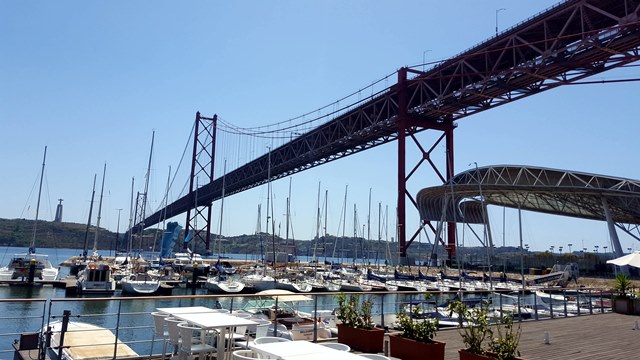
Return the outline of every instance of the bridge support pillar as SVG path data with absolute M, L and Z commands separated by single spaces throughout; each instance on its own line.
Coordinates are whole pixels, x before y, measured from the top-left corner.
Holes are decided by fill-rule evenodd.
M 609 205 L 607 199 L 604 197 L 602 197 L 602 203 L 608 227 L 609 234 L 611 242 L 613 246 L 613 250 L 616 258 L 624 255 L 615 227 L 615 223 L 611 214 Z M 629 274 L 628 266 L 623 266 L 620 270 L 625 274 Z
M 204 178 L 204 184 L 209 184 L 213 182 L 214 178 L 215 148 L 216 143 L 217 115 L 210 118 L 202 116 L 197 111 L 196 118 L 191 171 L 190 176 L 189 193 L 187 194 L 193 207 L 188 208 L 185 229 L 185 240 L 182 248 L 187 249 L 190 241 L 194 241 L 196 246 L 204 244 L 205 253 L 210 253 L 211 220 L 212 210 L 212 203 L 203 201 L 198 199 L 197 192 L 199 184 L 194 183 L 196 179 Z M 194 228 L 192 224 L 198 224 L 198 229 Z M 186 240 L 188 235 L 190 240 Z

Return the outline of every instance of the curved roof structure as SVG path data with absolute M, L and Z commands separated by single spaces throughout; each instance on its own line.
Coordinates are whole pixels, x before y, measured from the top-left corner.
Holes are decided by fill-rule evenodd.
M 421 219 L 431 221 L 482 223 L 483 215 L 480 201 L 483 197 L 486 204 L 495 205 L 553 214 L 605 221 L 606 217 L 604 203 L 608 204 L 613 221 L 617 223 L 640 224 L 640 181 L 571 171 L 527 166 L 504 165 L 478 168 L 463 172 L 455 176 L 444 185 L 422 189 L 417 196 L 417 203 Z

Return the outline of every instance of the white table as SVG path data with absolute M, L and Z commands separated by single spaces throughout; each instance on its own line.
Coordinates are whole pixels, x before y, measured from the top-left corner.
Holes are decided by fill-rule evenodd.
M 173 316 L 178 314 L 197 313 L 216 312 L 218 310 L 202 306 L 194 306 L 190 307 L 178 307 L 158 308 L 155 310 Z
M 278 342 L 259 344 L 253 344 L 248 347 L 259 353 L 274 358 L 285 360 L 325 360 L 329 359 L 334 360 L 363 360 L 364 358 L 356 354 L 350 352 L 338 350 L 307 341 L 299 341 Z
M 236 326 L 240 326 L 257 325 L 258 323 L 254 321 L 230 315 L 225 313 L 211 312 L 203 312 L 199 313 L 192 313 L 172 314 L 175 318 L 186 321 L 190 324 L 195 325 L 205 330 L 217 330 L 218 332 L 217 349 L 218 359 L 231 358 L 231 352 L 227 351 L 225 355 L 225 342 L 227 331 L 232 332 Z M 233 341 L 229 340 L 228 343 L 228 350 L 230 350 Z

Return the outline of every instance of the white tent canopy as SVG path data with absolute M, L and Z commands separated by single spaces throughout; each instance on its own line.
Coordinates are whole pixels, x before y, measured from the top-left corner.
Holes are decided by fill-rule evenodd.
M 281 301 L 289 301 L 293 302 L 300 301 L 309 301 L 313 300 L 311 297 L 295 293 L 287 290 L 279 289 L 271 289 L 269 290 L 264 290 L 255 294 L 258 295 L 265 296 L 269 296 L 276 300 L 277 300 L 279 296 Z
M 606 261 L 607 264 L 611 264 L 619 266 L 632 266 L 638 268 L 640 268 L 640 251 L 636 251 L 634 252 L 615 259 L 609 260 Z

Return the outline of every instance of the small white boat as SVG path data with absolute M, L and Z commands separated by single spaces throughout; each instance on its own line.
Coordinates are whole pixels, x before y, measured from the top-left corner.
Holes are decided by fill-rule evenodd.
M 122 294 L 139 295 L 153 295 L 159 293 L 161 289 L 161 284 L 159 279 L 153 277 L 146 273 L 135 273 L 123 278 L 120 282 L 122 289 Z
M 48 256 L 43 254 L 27 253 L 23 254 L 15 254 L 8 264 L 7 266 L 0 268 L 0 281 L 17 280 L 26 280 L 29 276 L 31 266 L 35 266 L 34 279 L 37 279 L 49 281 L 56 280 L 58 276 L 58 269 L 52 266 L 48 259 Z
M 134 357 L 140 356 L 127 345 L 116 339 L 115 335 L 111 331 L 99 326 L 82 322 L 69 321 L 65 335 L 64 333 L 62 348 L 61 359 L 66 360 L 73 360 L 88 359 L 95 360 L 119 358 Z M 58 321 L 50 324 L 51 330 L 51 335 L 50 346 L 47 350 L 52 358 L 58 358 L 62 326 L 62 322 Z
M 303 281 L 292 281 L 287 278 L 280 278 L 276 279 L 276 283 L 275 287 L 276 289 L 287 290 L 292 292 L 299 293 L 311 292 L 313 286 L 307 282 Z
M 242 280 L 247 286 L 251 286 L 257 291 L 261 291 L 268 290 L 276 288 L 276 283 L 275 279 L 271 276 L 258 274 L 259 273 L 253 273 L 255 274 L 250 274 L 243 277 Z
M 205 286 L 209 292 L 216 293 L 239 293 L 243 291 L 246 285 L 242 282 L 229 277 L 228 278 L 221 276 L 211 276 L 207 278 Z
M 113 294 L 115 291 L 116 283 L 112 275 L 111 267 L 107 264 L 105 264 L 90 262 L 78 273 L 77 288 L 77 292 L 80 294 Z

